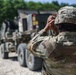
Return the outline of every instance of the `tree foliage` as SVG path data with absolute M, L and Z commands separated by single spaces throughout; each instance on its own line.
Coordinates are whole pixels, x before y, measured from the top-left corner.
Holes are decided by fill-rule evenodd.
M 59 10 L 60 7 L 61 9 L 61 7 L 69 5 L 68 3 L 63 3 L 59 4 L 58 1 L 46 2 L 48 3 L 35 2 L 31 1 L 27 2 L 24 0 L 0 0 L 0 24 L 6 19 L 12 19 L 10 20 L 14 19 L 15 16 L 18 16 L 17 10 L 19 9 L 32 10 L 38 10 L 36 11 L 43 10 Z M 72 4 L 72 6 L 76 7 L 76 4 Z

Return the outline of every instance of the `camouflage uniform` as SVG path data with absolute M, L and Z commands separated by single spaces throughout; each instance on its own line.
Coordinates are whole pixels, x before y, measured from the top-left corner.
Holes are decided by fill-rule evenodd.
M 42 75 L 76 75 L 76 30 L 75 28 L 75 31 L 70 31 L 72 32 L 67 31 L 63 31 L 59 32 L 60 33 L 56 36 L 51 36 L 39 37 L 39 35 L 41 35 L 44 31 L 45 30 L 40 31 L 32 40 L 33 41 L 32 44 L 33 44 L 31 49 L 30 50 L 33 54 L 44 59 L 44 61 L 42 71 Z M 66 6 L 66 7 L 61 8 L 58 13 L 57 18 L 56 16 L 55 23 L 56 25 L 64 23 L 73 24 L 74 24 L 76 28 L 76 12 L 76 8 L 70 6 Z

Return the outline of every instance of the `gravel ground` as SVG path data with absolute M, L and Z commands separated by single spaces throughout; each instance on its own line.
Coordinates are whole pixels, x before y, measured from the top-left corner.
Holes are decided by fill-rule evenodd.
M 0 57 L 0 75 L 41 75 L 41 71 L 36 72 L 38 71 L 31 71 L 26 67 L 21 67 L 19 64 L 17 60 L 17 55 L 14 53 L 10 53 L 9 58 L 10 59 L 1 59 Z

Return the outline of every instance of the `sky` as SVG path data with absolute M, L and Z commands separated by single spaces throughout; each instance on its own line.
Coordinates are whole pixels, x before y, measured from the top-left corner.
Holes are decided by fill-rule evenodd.
M 28 2 L 29 1 L 41 2 L 44 2 L 42 3 L 47 2 L 58 1 L 60 4 L 62 2 L 70 4 L 76 4 L 76 0 L 24 0 Z

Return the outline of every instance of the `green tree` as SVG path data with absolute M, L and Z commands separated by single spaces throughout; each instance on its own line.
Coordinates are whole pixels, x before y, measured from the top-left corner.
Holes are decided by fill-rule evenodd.
M 69 4 L 67 3 L 63 3 L 63 1 L 60 5 L 60 7 L 69 6 Z
M 4 0 L 0 0 L 0 25 L 3 20 L 3 10 L 4 4 Z
M 3 11 L 4 19 L 13 19 L 15 14 L 14 13 L 14 9 L 13 5 L 12 0 L 5 0 L 4 3 Z
M 24 0 L 4 0 L 3 4 L 2 13 L 3 20 L 6 19 L 14 19 L 15 16 L 18 16 L 17 10 L 20 9 L 26 9 L 26 2 L 25 4 Z
M 47 2 L 48 3 L 44 3 L 43 6 L 43 10 L 51 10 L 51 4 Z
M 43 10 L 43 4 L 40 2 L 36 2 L 36 5 L 35 10 Z
M 30 10 L 36 10 L 35 7 L 36 7 L 36 3 L 32 1 L 29 1 L 27 4 L 27 8 Z
M 59 5 L 58 1 L 52 1 L 52 2 L 54 5 L 59 6 Z
M 17 9 L 27 9 L 27 8 L 26 4 L 24 0 L 13 0 L 14 8 Z

